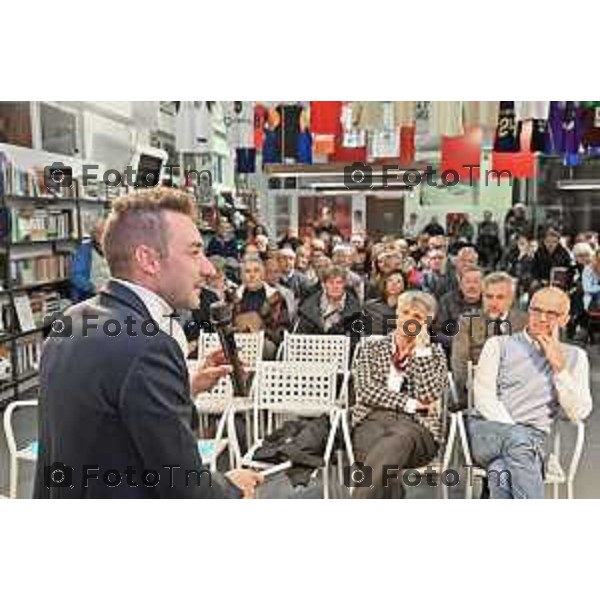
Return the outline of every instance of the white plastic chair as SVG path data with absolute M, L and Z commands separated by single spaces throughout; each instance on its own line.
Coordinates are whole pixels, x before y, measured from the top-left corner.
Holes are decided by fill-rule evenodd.
M 246 430 L 247 438 L 250 439 L 251 433 L 250 424 L 248 418 L 253 405 L 250 397 L 246 399 L 234 397 L 229 377 L 221 380 L 215 388 L 195 399 L 195 403 L 199 413 L 201 426 L 200 435 L 204 434 L 208 415 L 221 415 L 217 428 L 217 434 L 224 432 L 225 424 L 227 424 L 230 453 L 230 459 L 234 460 L 240 455 L 235 446 L 239 446 L 233 421 L 235 413 L 246 411 Z M 258 364 L 262 361 L 264 346 L 264 331 L 253 333 L 235 333 L 235 339 L 241 360 L 244 364 L 245 369 L 251 374 L 255 373 Z M 217 334 L 201 333 L 198 342 L 198 361 L 194 363 L 194 367 L 202 363 L 205 356 L 211 352 L 222 348 Z M 224 450 L 220 445 L 219 454 Z M 228 422 L 231 416 L 232 423 Z M 218 434 L 215 439 L 220 439 Z
M 9 496 L 12 500 L 17 498 L 19 461 L 25 461 L 31 463 L 35 463 L 37 459 L 37 441 L 32 441 L 26 446 L 19 448 L 17 442 L 14 432 L 12 420 L 14 412 L 18 409 L 27 408 L 38 408 L 38 400 L 33 399 L 31 400 L 22 400 L 11 402 L 5 409 L 3 421 L 4 429 L 9 455 Z
M 342 376 L 342 381 L 338 398 L 340 404 L 347 408 L 348 404 L 348 389 L 350 374 L 350 337 L 343 335 L 325 335 L 291 334 L 286 331 L 284 335 L 284 339 L 278 351 L 278 358 L 287 362 L 305 362 L 315 364 L 334 364 L 338 375 Z
M 339 405 L 336 399 L 336 377 L 338 370 L 334 363 L 325 364 L 304 362 L 266 361 L 258 365 L 253 393 L 254 423 L 254 445 L 241 461 L 242 465 L 260 469 L 271 469 L 272 465 L 254 460 L 255 451 L 262 445 L 264 437 L 272 432 L 276 416 L 301 417 L 312 417 L 328 415 L 330 422 L 330 429 L 324 454 L 323 481 L 325 498 L 329 497 L 329 466 L 336 434 L 340 425 L 350 465 L 354 462 L 354 458 L 347 418 L 347 410 Z M 263 422 L 266 415 L 266 430 Z
M 561 439 L 560 424 L 563 420 L 555 420 L 551 436 L 552 448 L 546 458 L 544 483 L 553 487 L 553 499 L 560 499 L 560 486 L 565 485 L 567 489 L 567 499 L 575 499 L 574 482 L 583 451 L 585 440 L 585 426 L 583 422 L 569 422 L 577 428 L 575 447 L 567 471 L 563 467 L 561 463 Z M 458 424 L 462 450 L 467 465 L 474 465 L 470 448 L 468 436 L 463 413 L 457 413 L 459 420 Z M 486 470 L 479 467 L 470 467 L 464 496 L 469 499 L 473 498 L 474 478 L 485 478 Z M 468 366 L 468 375 L 467 384 L 469 409 L 474 405 L 474 379 L 476 368 L 470 360 Z
M 254 372 L 258 363 L 262 360 L 264 347 L 264 331 L 252 333 L 236 333 L 234 336 L 241 360 L 244 364 L 247 370 Z M 218 350 L 222 347 L 217 333 L 201 333 L 198 342 L 198 358 L 201 360 L 212 351 Z

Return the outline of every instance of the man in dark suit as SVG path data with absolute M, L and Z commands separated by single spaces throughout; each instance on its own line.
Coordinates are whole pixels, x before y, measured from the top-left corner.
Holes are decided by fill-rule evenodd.
M 482 297 L 483 305 L 481 313 L 477 315 L 463 315 L 458 323 L 458 332 L 453 341 L 451 356 L 451 367 L 461 407 L 467 405 L 468 364 L 470 360 L 476 366 L 483 347 L 488 338 L 495 335 L 511 335 L 520 331 L 524 328 L 527 322 L 527 315 L 513 307 L 516 281 L 506 272 L 494 272 L 484 278 L 482 284 Z
M 104 231 L 103 248 L 113 277 L 96 297 L 72 307 L 54 326 L 41 357 L 41 393 L 39 410 L 40 444 L 34 498 L 200 498 L 251 497 L 262 476 L 250 471 L 232 471 L 222 478 L 203 467 L 191 425 L 193 409 L 191 395 L 209 389 L 231 369 L 213 358 L 190 377 L 186 365 L 187 342 L 181 326 L 170 316 L 176 311 L 197 308 L 203 275 L 208 268 L 195 222 L 194 198 L 173 188 L 158 188 L 116 200 Z

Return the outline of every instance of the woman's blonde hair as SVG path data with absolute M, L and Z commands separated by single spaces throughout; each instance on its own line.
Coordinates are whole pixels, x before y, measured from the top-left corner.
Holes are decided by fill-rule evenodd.
M 408 291 L 401 294 L 398 298 L 396 311 L 397 313 L 407 307 L 416 305 L 425 310 L 426 314 L 433 320 L 437 312 L 437 300 L 431 295 L 421 291 Z M 417 336 L 417 344 L 422 346 L 431 344 L 428 328 L 425 324 L 421 328 Z

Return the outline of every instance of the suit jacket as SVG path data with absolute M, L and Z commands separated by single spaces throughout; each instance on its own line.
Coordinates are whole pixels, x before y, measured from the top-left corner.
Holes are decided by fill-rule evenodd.
M 179 345 L 170 335 L 149 325 L 151 317 L 143 301 L 131 290 L 112 280 L 99 295 L 68 310 L 63 320 L 67 328 L 71 320 L 72 337 L 49 337 L 45 344 L 40 367 L 41 392 L 39 407 L 39 450 L 34 493 L 35 498 L 220 498 L 234 495 L 237 489 L 203 467 L 191 425 L 193 407 L 185 358 Z M 56 462 L 65 464 L 63 486 L 47 487 L 49 474 Z M 104 325 L 112 319 L 109 331 L 115 332 L 114 320 L 121 325 L 121 333 L 113 337 L 105 334 Z M 120 474 L 120 485 L 115 485 L 117 474 L 105 475 L 111 468 Z M 144 471 L 154 470 L 159 475 L 146 475 L 146 486 L 142 478 Z
M 466 406 L 467 396 L 468 366 L 469 360 L 476 366 L 484 345 L 488 338 L 496 334 L 495 324 L 487 324 L 489 318 L 480 314 L 476 316 L 462 316 L 459 321 L 459 330 L 453 341 L 451 357 L 451 367 L 461 406 Z M 509 333 L 516 333 L 522 330 L 527 323 L 527 315 L 514 307 L 508 314 L 507 319 L 511 326 Z
M 403 412 L 408 400 L 426 397 L 442 400 L 447 381 L 447 363 L 444 351 L 438 344 L 431 345 L 427 356 L 414 356 L 409 359 L 405 371 L 405 382 L 400 392 L 389 390 L 388 384 L 393 348 L 393 332 L 384 339 L 367 341 L 360 351 L 353 365 L 353 377 L 356 403 L 351 410 L 353 426 L 359 424 L 375 409 L 389 410 L 395 412 Z M 410 415 L 406 415 L 424 426 L 430 431 L 438 444 L 442 442 L 444 435 L 444 425 L 441 418 L 434 416 Z

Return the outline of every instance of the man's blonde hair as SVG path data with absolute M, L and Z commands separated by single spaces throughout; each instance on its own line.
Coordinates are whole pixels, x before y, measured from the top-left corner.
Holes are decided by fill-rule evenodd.
M 116 277 L 124 276 L 130 273 L 132 260 L 137 247 L 144 245 L 154 248 L 163 259 L 168 253 L 168 237 L 167 224 L 164 217 L 166 212 L 181 213 L 196 222 L 197 216 L 197 207 L 194 197 L 190 194 L 174 188 L 159 187 L 136 192 L 114 200 L 106 223 L 102 240 L 103 251 L 112 275 Z

